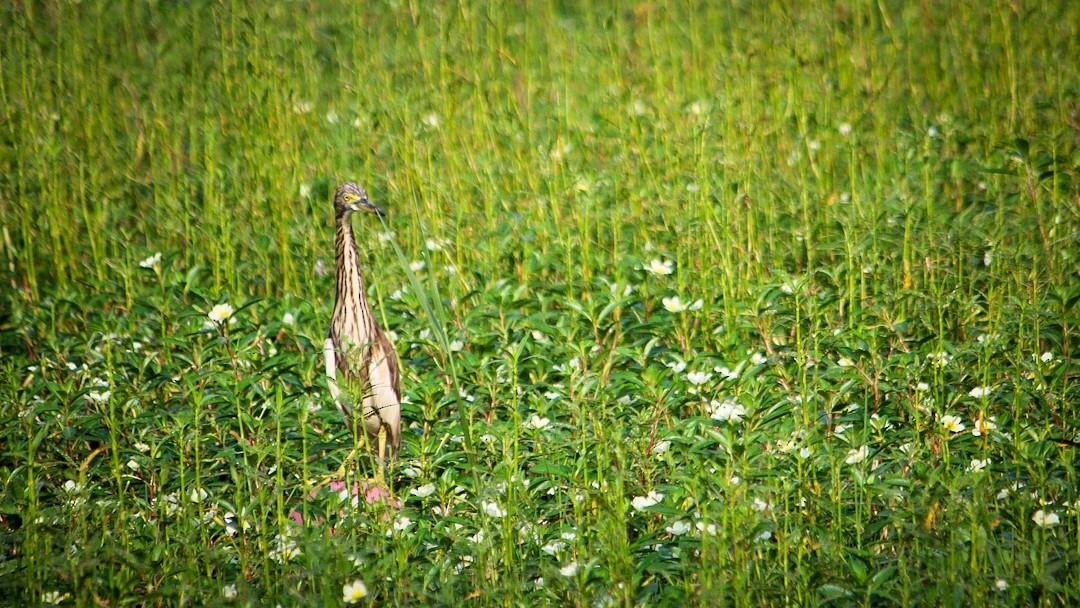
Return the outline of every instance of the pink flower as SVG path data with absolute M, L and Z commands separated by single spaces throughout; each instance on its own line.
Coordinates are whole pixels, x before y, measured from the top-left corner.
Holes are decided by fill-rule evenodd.
M 392 497 L 388 489 L 378 485 L 357 481 L 353 483 L 351 494 L 353 507 L 359 506 L 358 497 L 363 490 L 365 502 L 370 505 L 380 503 L 398 509 L 402 508 L 400 501 Z M 307 494 L 307 498 L 314 499 L 326 490 L 338 494 L 343 502 L 348 500 L 349 496 L 346 492 L 347 483 L 343 481 L 333 481 L 325 486 L 316 488 Z M 288 517 L 298 524 L 303 525 L 303 515 L 301 511 L 293 510 Z

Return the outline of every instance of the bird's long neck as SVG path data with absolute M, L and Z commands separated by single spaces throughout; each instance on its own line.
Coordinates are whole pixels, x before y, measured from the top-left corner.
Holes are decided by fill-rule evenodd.
M 337 336 L 346 337 L 356 345 L 368 344 L 374 339 L 377 329 L 366 295 L 360 270 L 356 243 L 349 216 L 337 217 L 335 242 L 336 254 L 336 298 L 332 322 Z

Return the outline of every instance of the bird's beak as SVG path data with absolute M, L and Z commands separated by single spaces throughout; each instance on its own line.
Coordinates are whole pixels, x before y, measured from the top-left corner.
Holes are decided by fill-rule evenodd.
M 356 212 L 366 212 L 373 213 L 381 217 L 386 217 L 386 213 L 380 208 L 375 205 L 365 198 L 352 206 L 352 210 Z

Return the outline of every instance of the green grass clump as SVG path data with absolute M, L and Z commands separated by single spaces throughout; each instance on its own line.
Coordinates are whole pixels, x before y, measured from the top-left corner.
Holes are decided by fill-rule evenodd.
M 1076 384 L 1080 288 L 1080 6 L 1075 3 L 934 2 L 526 4 L 146 2 L 9 3 L 0 14 L 0 597 L 10 605 L 335 605 L 363 581 L 371 605 L 1075 605 L 1080 603 L 1080 390 Z M 389 218 L 356 220 L 369 295 L 403 362 L 405 445 L 389 476 L 390 499 L 349 498 L 374 473 L 329 399 L 319 356 L 334 295 L 331 192 L 344 180 L 362 182 Z M 224 323 L 206 316 L 223 302 L 235 309 Z

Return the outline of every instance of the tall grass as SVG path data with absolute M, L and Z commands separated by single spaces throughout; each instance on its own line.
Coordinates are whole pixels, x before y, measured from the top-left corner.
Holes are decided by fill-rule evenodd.
M 1080 600 L 1076 362 L 1080 146 L 1080 12 L 1072 3 L 934 2 L 528 4 L 127 2 L 12 3 L 0 15 L 0 447 L 0 595 L 7 603 L 324 605 L 343 602 L 344 584 L 363 579 L 371 604 L 518 605 L 1071 605 Z M 405 446 L 389 477 L 390 501 L 348 500 L 349 485 L 374 473 L 328 399 L 318 357 L 333 296 L 331 192 L 344 180 L 361 182 L 389 215 L 385 223 L 357 221 L 368 289 L 404 363 Z M 223 301 L 237 309 L 224 324 L 206 318 Z

